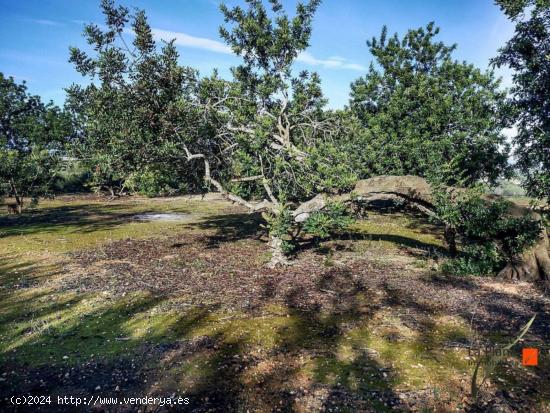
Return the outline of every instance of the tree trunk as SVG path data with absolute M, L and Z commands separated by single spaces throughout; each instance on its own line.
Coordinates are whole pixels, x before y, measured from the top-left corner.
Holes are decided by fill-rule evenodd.
M 19 197 L 16 197 L 17 211 L 18 214 L 20 214 L 22 213 L 23 205 L 23 199 Z
M 544 228 L 537 244 L 515 260 L 509 263 L 500 271 L 499 276 L 504 279 L 520 281 L 533 281 L 546 280 L 550 279 L 550 265 L 549 244 L 548 237 Z
M 444 238 L 451 257 L 456 257 L 457 253 L 456 234 L 456 229 L 453 227 L 449 225 L 445 225 L 444 234 Z
M 12 194 L 16 201 L 17 211 L 18 215 L 22 213 L 23 205 L 23 197 L 20 196 L 14 181 L 13 179 L 10 179 L 10 183 Z
M 280 265 L 288 265 L 289 263 L 288 258 L 284 252 L 283 247 L 283 239 L 272 235 L 270 240 L 269 245 L 271 253 L 271 259 L 268 265 L 270 268 L 274 268 Z

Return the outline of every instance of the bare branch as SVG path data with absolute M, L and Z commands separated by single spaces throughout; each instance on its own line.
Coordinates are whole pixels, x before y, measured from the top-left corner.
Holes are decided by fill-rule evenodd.
M 299 161 L 303 161 L 307 158 L 307 154 L 299 149 L 293 145 L 289 146 L 291 147 L 286 147 L 286 148 L 281 145 L 274 142 L 273 142 L 269 145 L 272 149 L 276 150 L 281 151 L 286 149 L 289 154 Z
M 241 132 L 250 134 L 254 134 L 255 133 L 254 129 L 247 127 L 237 127 L 229 124 L 225 127 L 230 131 L 237 132 Z
M 269 184 L 269 182 L 265 177 L 264 167 L 263 163 L 263 159 L 261 155 L 259 156 L 262 172 L 262 176 L 264 176 L 264 178 L 262 181 L 262 183 L 272 203 L 278 208 L 280 207 L 279 203 L 273 194 L 273 192 Z
M 221 183 L 212 177 L 211 174 L 210 164 L 205 155 L 201 153 L 197 154 L 192 154 L 184 143 L 183 148 L 186 154 L 188 162 L 194 159 L 203 159 L 205 169 L 204 180 L 213 185 L 224 198 L 244 206 L 253 212 L 270 209 L 274 209 L 274 204 L 266 200 L 265 200 L 257 204 L 252 204 L 241 197 L 231 193 L 226 190 Z
M 279 204 L 276 198 L 274 196 L 271 187 L 270 187 L 267 179 L 263 179 L 262 182 L 263 186 L 271 201 L 276 207 L 279 207 Z
M 229 181 L 231 182 L 244 182 L 255 181 L 261 178 L 265 178 L 264 177 L 263 175 L 254 175 L 256 176 L 251 176 L 238 178 L 234 178 Z

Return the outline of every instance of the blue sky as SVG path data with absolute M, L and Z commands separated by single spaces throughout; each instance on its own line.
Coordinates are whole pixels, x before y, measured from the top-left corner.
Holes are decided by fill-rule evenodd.
M 316 70 L 321 76 L 330 107 L 343 107 L 348 101 L 350 82 L 364 74 L 372 58 L 366 47 L 366 40 L 379 34 L 382 26 L 386 23 L 390 32 L 402 33 L 409 28 L 416 28 L 434 20 L 441 29 L 440 39 L 447 43 L 458 43 L 455 57 L 485 68 L 500 46 L 512 35 L 513 27 L 491 0 L 323 0 L 315 19 L 310 48 L 300 58 L 296 69 Z M 86 46 L 81 35 L 85 22 L 103 23 L 98 0 L 0 0 L 0 71 L 17 79 L 26 81 L 30 91 L 61 105 L 65 95 L 63 89 L 75 82 L 80 83 L 82 79 L 67 61 L 69 46 Z M 207 74 L 217 67 L 223 76 L 228 76 L 230 67 L 238 63 L 238 59 L 230 54 L 219 39 L 218 28 L 223 22 L 216 0 L 123 0 L 123 5 L 145 9 L 157 37 L 167 39 L 176 38 L 181 57 L 181 63 L 198 68 L 202 74 Z M 509 85 L 510 77 L 508 72 L 500 71 L 504 85 Z M 296 0 L 282 0 L 291 11 Z M 241 1 L 231 0 L 226 4 L 233 5 Z

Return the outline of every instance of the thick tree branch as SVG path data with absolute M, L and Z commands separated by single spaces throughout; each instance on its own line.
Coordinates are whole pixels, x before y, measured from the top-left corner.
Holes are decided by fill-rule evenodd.
M 183 146 L 188 161 L 196 159 L 202 159 L 204 164 L 205 171 L 204 176 L 205 181 L 213 185 L 222 196 L 228 200 L 239 204 L 254 212 L 265 210 L 273 210 L 273 205 L 270 201 L 264 200 L 257 204 L 253 204 L 238 196 L 227 191 L 220 182 L 213 178 L 211 175 L 210 163 L 205 155 L 201 153 L 195 154 L 191 153 L 185 144 Z
M 400 199 L 429 216 L 437 218 L 431 186 L 425 179 L 415 176 L 377 176 L 369 179 L 358 181 L 352 193 L 336 196 L 321 194 L 302 204 L 293 212 L 294 221 L 298 223 L 305 221 L 313 212 L 323 210 L 326 206 L 329 200 L 349 203 L 358 200 L 364 202 L 383 200 Z M 547 232 L 544 228 L 537 242 L 532 248 L 524 252 L 517 262 L 511 262 L 499 273 L 500 277 L 515 280 L 524 280 L 533 281 L 550 278 L 550 245 Z M 512 216 L 523 216 L 527 215 L 537 220 L 541 219 L 540 215 L 530 209 L 513 203 L 508 212 Z M 464 189 L 458 188 L 448 188 L 448 190 L 458 193 Z M 488 202 L 494 201 L 496 197 L 485 197 Z

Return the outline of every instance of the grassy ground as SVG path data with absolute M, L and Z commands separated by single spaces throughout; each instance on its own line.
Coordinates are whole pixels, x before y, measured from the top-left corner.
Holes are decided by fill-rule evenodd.
M 270 270 L 265 265 L 269 258 L 257 218 L 217 199 L 179 198 L 157 199 L 130 198 L 112 201 L 90 197 L 60 197 L 20 216 L 0 216 L 0 401 L 7 411 L 23 411 L 9 404 L 11 395 L 92 396 L 142 397 L 146 395 L 188 397 L 190 402 L 175 411 L 300 411 L 548 411 L 548 356 L 542 353 L 537 368 L 520 365 L 521 346 L 543 347 L 550 336 L 548 292 L 528 284 L 508 284 L 491 279 L 446 277 L 437 271 L 444 252 L 439 229 L 417 216 L 372 214 L 335 240 L 316 246 L 304 245 L 292 267 Z M 510 342 L 535 311 L 539 314 L 529 334 L 498 364 L 475 403 L 469 396 L 474 356 L 467 348 Z M 146 212 L 175 212 L 189 214 L 182 222 L 136 221 L 134 216 Z M 137 411 L 137 406 L 102 406 L 86 408 L 92 411 Z M 30 411 L 75 411 L 75 407 L 53 405 L 35 406 Z

